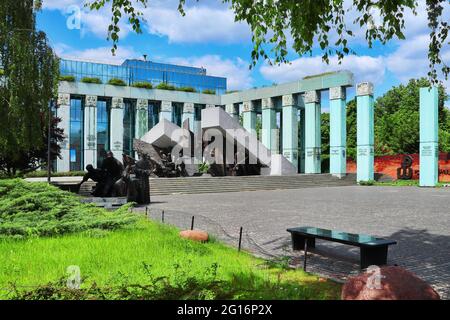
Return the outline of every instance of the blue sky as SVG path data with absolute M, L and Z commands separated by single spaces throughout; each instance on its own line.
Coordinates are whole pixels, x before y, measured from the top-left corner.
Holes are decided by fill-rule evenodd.
M 351 70 L 355 75 L 356 81 L 372 81 L 375 85 L 377 97 L 395 85 L 406 83 L 408 79 L 425 76 L 428 70 L 427 50 L 429 29 L 428 31 L 424 0 L 419 0 L 420 6 L 415 16 L 412 12 L 406 12 L 406 41 L 395 40 L 385 46 L 377 44 L 371 50 L 367 46 L 363 37 L 365 30 L 353 26 L 355 37 L 349 42 L 357 54 L 345 58 L 340 66 L 333 57 L 330 65 L 324 64 L 318 54 L 308 57 L 300 57 L 294 52 L 289 53 L 292 64 L 272 67 L 261 61 L 253 70 L 249 70 L 250 55 L 252 46 L 249 28 L 246 24 L 234 22 L 233 12 L 218 0 L 187 1 L 186 16 L 182 17 L 177 10 L 178 0 L 149 0 L 149 7 L 144 11 L 146 20 L 143 34 L 135 35 L 127 24 L 122 24 L 121 38 L 117 54 L 114 58 L 110 53 L 111 43 L 105 39 L 110 16 L 107 10 L 90 12 L 83 7 L 84 0 L 44 0 L 44 8 L 38 15 L 38 27 L 46 32 L 51 43 L 58 55 L 62 57 L 84 59 L 109 63 L 118 63 L 127 58 L 140 58 L 145 53 L 151 61 L 175 63 L 207 68 L 208 74 L 228 77 L 228 89 L 243 89 L 297 80 L 307 75 L 337 70 Z M 447 43 L 443 50 L 443 60 L 450 64 L 450 47 Z M 348 14 L 348 27 L 352 28 L 355 13 L 351 10 Z M 450 3 L 444 10 L 444 18 L 450 21 Z M 450 81 L 443 81 L 450 92 Z M 80 12 L 79 26 L 76 12 Z

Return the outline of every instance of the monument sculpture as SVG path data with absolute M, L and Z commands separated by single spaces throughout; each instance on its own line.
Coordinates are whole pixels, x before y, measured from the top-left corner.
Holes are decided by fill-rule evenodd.
M 135 202 L 142 205 L 150 204 L 150 192 L 149 177 L 151 173 L 151 165 L 148 154 L 143 153 L 138 153 L 140 159 L 137 161 L 129 161 L 123 178 L 125 182 L 126 186 L 126 192 L 127 202 Z
M 134 202 L 145 205 L 150 203 L 150 192 L 149 177 L 152 171 L 151 161 L 148 154 L 138 152 L 139 157 L 138 161 L 124 154 L 123 157 L 123 164 L 113 156 L 113 152 L 109 151 L 106 156 L 102 164 L 101 168 L 94 168 L 91 164 L 86 167 L 87 172 L 79 184 L 80 187 L 84 182 L 90 179 L 97 183 L 92 194 L 95 197 L 107 198 L 110 197 L 126 197 L 128 202 Z
M 108 197 L 115 196 L 115 185 L 117 181 L 121 178 L 124 168 L 121 162 L 116 159 L 111 151 L 108 151 L 104 160 L 101 167 L 96 169 L 90 164 L 86 166 L 87 173 L 84 175 L 82 180 L 79 184 L 80 187 L 84 182 L 90 179 L 97 182 L 96 186 L 92 194 L 95 197 Z
M 413 177 L 413 172 L 412 168 L 413 160 L 411 156 L 407 155 L 405 155 L 402 160 L 401 165 L 401 167 L 397 169 L 397 179 L 402 180 L 411 180 Z

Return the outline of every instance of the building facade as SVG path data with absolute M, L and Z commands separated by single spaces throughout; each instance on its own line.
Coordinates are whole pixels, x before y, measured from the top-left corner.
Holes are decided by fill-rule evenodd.
M 312 174 L 321 172 L 321 91 L 329 90 L 330 110 L 330 173 L 339 176 L 346 175 L 346 88 L 353 86 L 353 73 L 345 71 L 306 77 L 298 81 L 265 87 L 230 93 L 226 93 L 226 79 L 207 76 L 205 69 L 165 65 L 163 72 L 150 73 L 150 69 L 160 65 L 152 62 L 127 60 L 120 66 L 96 65 L 87 67 L 77 65 L 68 67 L 69 61 L 62 65 L 63 74 L 75 76 L 76 82 L 61 81 L 59 85 L 59 94 L 57 114 L 62 120 L 60 124 L 66 134 L 66 138 L 62 146 L 62 158 L 57 161 L 57 171 L 82 170 L 87 164 L 100 165 L 105 155 L 106 150 L 111 150 L 119 160 L 123 153 L 134 156 L 133 139 L 141 137 L 163 118 L 180 126 L 187 118 L 195 131 L 201 120 L 202 109 L 210 107 L 221 107 L 234 118 L 242 121 L 242 125 L 247 131 L 254 132 L 258 131 L 258 138 L 272 154 L 280 154 L 295 166 L 298 172 Z M 361 145 L 360 163 L 366 161 L 369 167 L 373 157 L 373 125 L 363 119 L 373 119 L 373 86 L 369 84 L 358 86 L 358 102 L 363 118 L 360 122 L 362 132 L 370 138 Z M 179 73 L 175 76 L 167 76 L 179 81 L 177 87 L 195 87 L 197 92 L 137 88 L 132 85 L 134 81 L 165 81 L 166 73 Z M 108 84 L 108 77 L 117 77 L 124 74 L 123 80 L 128 85 L 122 86 Z M 84 76 L 95 77 L 102 77 L 102 83 L 86 83 L 81 80 Z M 207 81 L 216 94 L 204 93 L 204 85 Z M 103 68 L 94 72 L 88 68 Z M 206 77 L 199 83 L 196 77 Z

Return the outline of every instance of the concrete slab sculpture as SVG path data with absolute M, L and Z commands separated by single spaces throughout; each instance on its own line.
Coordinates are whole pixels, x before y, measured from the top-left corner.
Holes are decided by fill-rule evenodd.
M 297 168 L 282 155 L 278 154 L 272 154 L 270 150 L 264 146 L 264 144 L 258 140 L 255 134 L 246 130 L 232 116 L 220 107 L 210 108 L 202 110 L 202 130 L 215 129 L 225 137 L 227 145 L 239 149 L 246 149 L 254 163 L 259 162 L 263 167 L 260 174 L 264 175 L 288 175 L 297 173 Z M 234 159 L 225 159 L 227 163 L 232 163 Z M 229 154 L 222 156 L 230 158 Z

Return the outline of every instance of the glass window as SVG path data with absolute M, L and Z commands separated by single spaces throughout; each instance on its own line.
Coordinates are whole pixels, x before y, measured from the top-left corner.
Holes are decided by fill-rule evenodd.
M 182 125 L 182 116 L 183 104 L 181 103 L 172 103 L 173 108 L 172 115 L 172 122 L 177 125 L 181 127 Z
M 124 153 L 132 157 L 134 156 L 133 141 L 135 134 L 135 110 L 136 108 L 134 100 L 124 100 L 124 112 L 123 125 L 124 129 L 123 142 L 123 147 Z
M 101 167 L 102 163 L 106 156 L 106 153 L 109 149 L 109 115 L 110 105 L 109 101 L 102 100 L 98 100 L 97 103 L 97 167 Z
M 80 97 L 71 99 L 70 112 L 70 171 L 79 171 L 83 170 L 83 111 L 83 101 Z
M 148 130 L 152 129 L 155 125 L 159 123 L 159 115 L 161 106 L 161 102 L 159 101 L 151 101 L 149 102 L 148 115 Z

